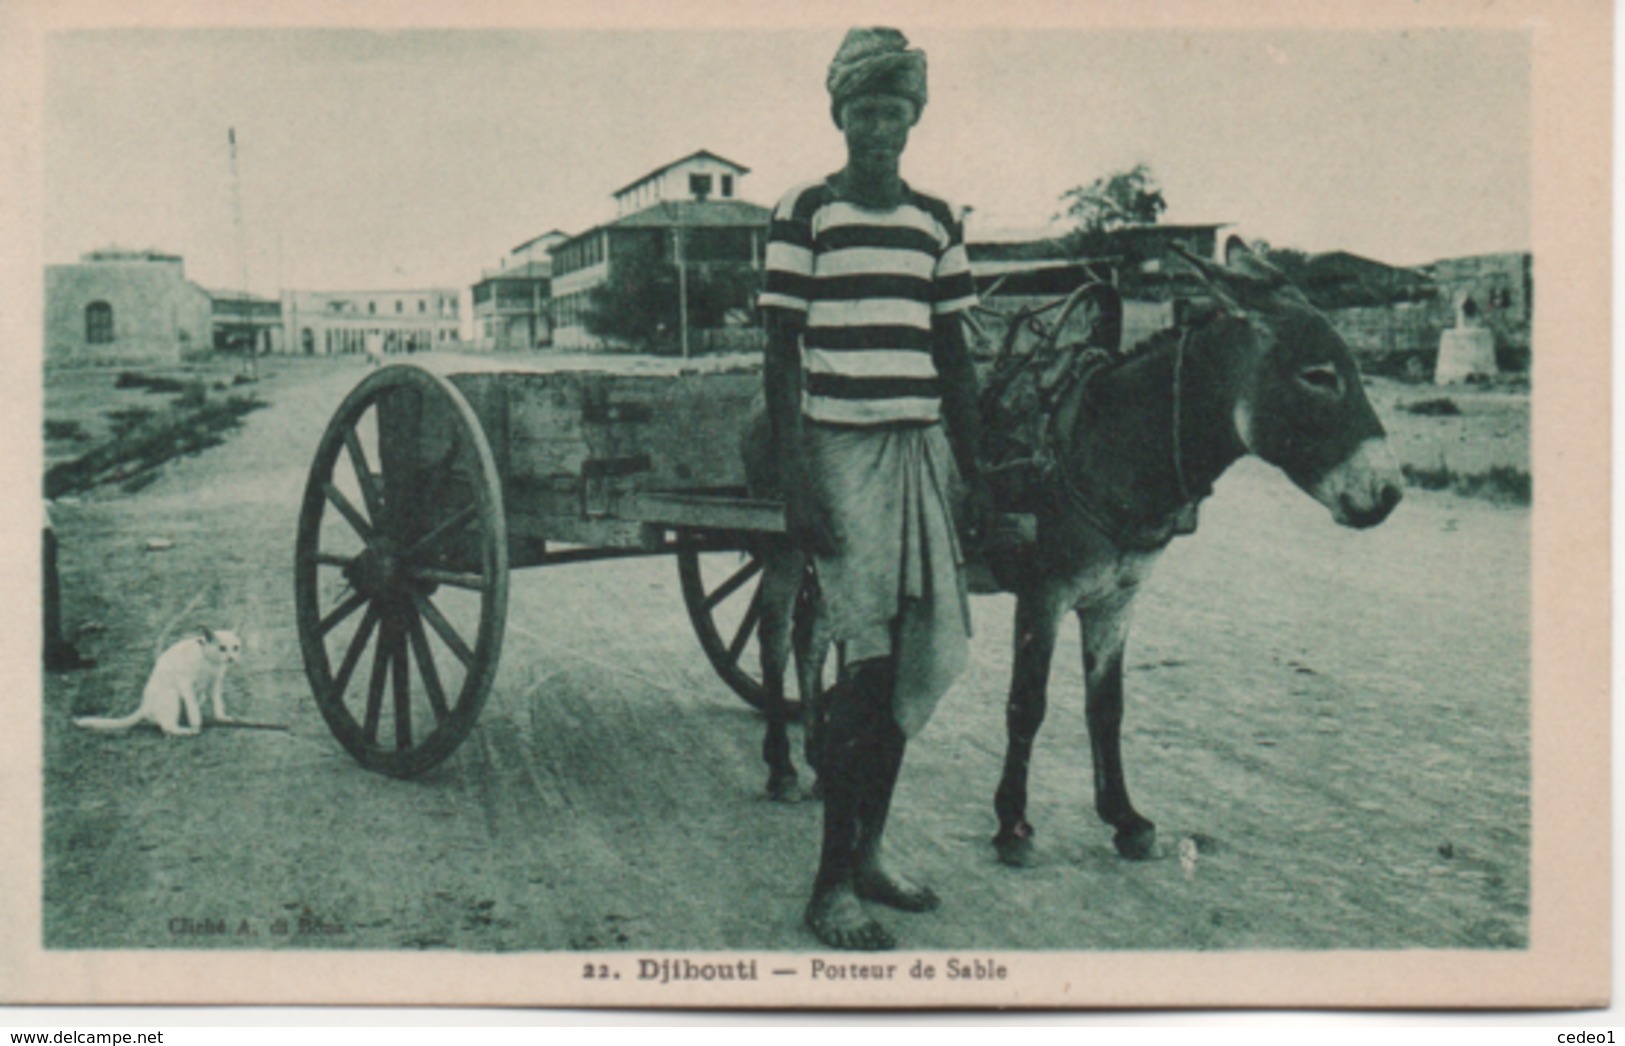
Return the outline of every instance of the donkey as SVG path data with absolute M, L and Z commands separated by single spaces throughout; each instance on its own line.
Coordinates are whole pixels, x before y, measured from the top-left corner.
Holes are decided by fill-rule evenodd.
M 1007 712 L 1007 751 L 994 803 L 999 826 L 993 841 L 1001 861 L 1020 868 L 1034 862 L 1033 827 L 1026 817 L 1028 774 L 1034 740 L 1045 716 L 1048 678 L 1060 623 L 1070 610 L 1081 628 L 1097 814 L 1114 829 L 1114 845 L 1122 856 L 1142 860 L 1155 854 L 1155 824 L 1134 810 L 1125 781 L 1120 742 L 1123 713 L 1123 659 L 1133 600 L 1162 552 L 1229 465 L 1251 453 L 1274 465 L 1347 527 L 1364 528 L 1383 522 L 1402 497 L 1399 475 L 1348 346 L 1300 292 L 1233 236 L 1223 266 L 1180 251 L 1221 305 L 1212 314 L 1185 328 L 1164 332 L 1062 397 L 1050 422 L 1058 460 L 1036 503 L 1037 540 L 1024 546 L 991 546 L 985 554 L 999 586 L 1017 596 L 1014 663 Z M 789 611 L 805 562 L 791 547 L 776 547 L 766 558 L 762 630 L 763 672 L 785 669 Z M 795 780 L 781 716 L 770 716 L 764 752 L 775 780 Z M 809 711 L 816 705 L 816 674 L 800 672 Z M 781 638 L 770 637 L 768 603 L 774 597 L 782 606 L 772 620 Z M 798 661 L 816 665 L 821 652 L 797 649 Z M 809 757 L 816 767 L 815 734 L 809 734 Z

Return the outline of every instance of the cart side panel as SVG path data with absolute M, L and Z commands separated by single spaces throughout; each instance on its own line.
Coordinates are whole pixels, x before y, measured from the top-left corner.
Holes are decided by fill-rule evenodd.
M 643 492 L 744 487 L 739 438 L 762 388 L 760 372 L 665 375 L 615 375 L 593 372 L 463 374 L 453 379 L 481 419 L 505 483 L 505 498 L 511 534 L 575 542 L 583 535 L 601 535 L 614 545 L 650 539 L 646 529 L 621 525 L 636 523 L 636 497 Z

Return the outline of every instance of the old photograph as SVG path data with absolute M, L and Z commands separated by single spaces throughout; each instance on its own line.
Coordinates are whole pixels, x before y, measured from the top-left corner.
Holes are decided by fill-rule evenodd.
M 1609 5 L 1152 4 L 1140 11 L 1036 4 L 1007 19 L 955 3 L 801 14 L 702 3 L 624 17 L 417 10 L 356 16 L 13 8 L 31 75 L 6 84 L 31 146 L 17 152 L 39 245 L 16 278 L 14 471 L 13 538 L 21 785 L 4 802 L 24 863 L 8 871 L 7 1002 L 443 1003 L 600 1006 L 1606 1005 L 1607 995 L 1607 280 Z

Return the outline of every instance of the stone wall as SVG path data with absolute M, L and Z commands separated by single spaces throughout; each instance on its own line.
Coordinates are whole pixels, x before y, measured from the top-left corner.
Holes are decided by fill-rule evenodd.
M 48 365 L 108 364 L 138 362 L 179 362 L 185 355 L 211 351 L 211 299 L 204 290 L 186 279 L 179 261 L 128 260 L 49 266 L 45 270 L 45 358 Z M 92 344 L 88 338 L 87 309 L 96 302 L 105 302 L 112 312 L 111 340 Z

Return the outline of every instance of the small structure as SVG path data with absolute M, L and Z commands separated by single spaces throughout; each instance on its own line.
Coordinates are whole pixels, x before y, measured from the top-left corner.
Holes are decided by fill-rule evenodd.
M 282 304 L 278 299 L 253 295 L 243 291 L 214 290 L 210 292 L 212 317 L 212 344 L 215 351 L 243 354 L 247 346 L 252 346 L 254 356 L 284 352 L 283 335 Z
M 45 268 L 45 356 L 48 364 L 178 362 L 189 353 L 210 351 L 212 302 L 209 293 L 185 277 L 183 258 L 151 249 L 131 250 L 111 247 L 83 254 L 77 264 L 52 265 Z
M 1498 364 L 1509 369 L 1525 369 L 1531 360 L 1533 300 L 1532 255 L 1528 252 L 1506 252 L 1437 260 L 1424 268 L 1438 285 L 1440 327 L 1449 322 L 1451 309 L 1464 295 L 1470 295 L 1479 313 L 1478 324 L 1491 332 L 1495 340 Z
M 1493 376 L 1499 372 L 1496 360 L 1494 333 L 1484 325 L 1480 309 L 1471 294 L 1461 293 L 1456 300 L 1456 326 L 1442 332 L 1434 378 L 1435 384 L 1451 384 L 1477 377 Z

